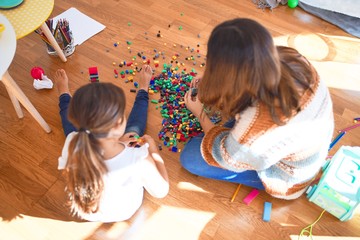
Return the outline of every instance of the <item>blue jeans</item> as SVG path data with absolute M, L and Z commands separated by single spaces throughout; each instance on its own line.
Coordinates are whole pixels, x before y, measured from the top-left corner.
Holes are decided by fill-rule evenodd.
M 256 188 L 261 190 L 265 189 L 256 171 L 252 170 L 249 170 L 239 173 L 227 170 L 219 167 L 215 167 L 208 164 L 203 158 L 201 154 L 200 148 L 201 144 L 204 134 L 199 135 L 191 138 L 187 143 L 181 153 L 180 157 L 180 161 L 182 165 L 185 169 L 193 174 L 203 177 L 219 180 L 227 181 L 241 184 Z M 232 128 L 235 122 L 236 121 L 232 120 L 224 124 L 225 127 Z
M 146 129 L 149 97 L 146 91 L 141 89 L 138 92 L 132 109 L 129 116 L 126 127 L 125 133 L 132 132 L 136 132 L 140 136 L 144 135 L 145 129 Z M 73 125 L 68 119 L 68 108 L 71 98 L 70 94 L 64 93 L 59 97 L 59 101 L 60 115 L 65 136 L 72 132 L 77 130 Z

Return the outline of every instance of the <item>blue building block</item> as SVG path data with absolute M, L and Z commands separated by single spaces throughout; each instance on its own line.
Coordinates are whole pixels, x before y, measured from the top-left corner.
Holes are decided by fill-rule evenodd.
M 268 222 L 270 221 L 271 215 L 272 203 L 268 202 L 265 202 L 264 205 L 263 217 L 263 221 Z

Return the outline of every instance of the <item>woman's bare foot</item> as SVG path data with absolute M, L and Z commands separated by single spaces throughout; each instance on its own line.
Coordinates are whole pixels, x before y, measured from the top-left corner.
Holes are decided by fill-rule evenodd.
M 143 65 L 143 66 L 139 74 L 140 74 L 139 78 L 139 88 L 144 90 L 147 91 L 148 91 L 149 86 L 153 71 L 151 67 L 148 65 Z
M 65 93 L 66 93 L 70 94 L 69 89 L 68 82 L 68 78 L 66 73 L 65 70 L 61 69 L 58 69 L 55 73 L 54 80 L 57 87 L 59 96 L 60 96 Z

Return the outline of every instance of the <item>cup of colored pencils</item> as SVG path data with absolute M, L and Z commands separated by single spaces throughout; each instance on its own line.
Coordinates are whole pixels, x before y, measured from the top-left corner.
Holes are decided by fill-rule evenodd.
M 46 22 L 47 25 L 54 37 L 60 47 L 63 51 L 66 57 L 71 55 L 75 51 L 75 47 L 73 35 L 71 29 L 70 31 L 69 23 L 66 19 L 62 19 L 58 20 L 54 28 L 53 21 L 53 20 L 49 18 Z M 46 37 L 41 31 L 42 30 L 36 30 L 35 32 L 39 34 L 43 41 L 46 43 L 47 49 L 48 54 L 53 55 L 57 55 L 56 51 L 55 50 L 50 43 Z

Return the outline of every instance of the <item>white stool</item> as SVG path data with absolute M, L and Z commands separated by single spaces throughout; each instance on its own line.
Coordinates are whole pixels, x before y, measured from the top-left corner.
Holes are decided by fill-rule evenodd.
M 1 54 L 0 63 L 0 81 L 2 81 L 6 88 L 13 105 L 17 114 L 20 119 L 24 117 L 20 104 L 21 103 L 35 119 L 42 127 L 48 134 L 52 130 L 26 96 L 13 79 L 8 72 L 8 68 L 12 61 L 15 54 L 16 46 L 16 37 L 15 32 L 12 26 L 5 16 L 0 13 L 0 23 L 5 24 L 5 30 L 0 37 L 0 56 Z

